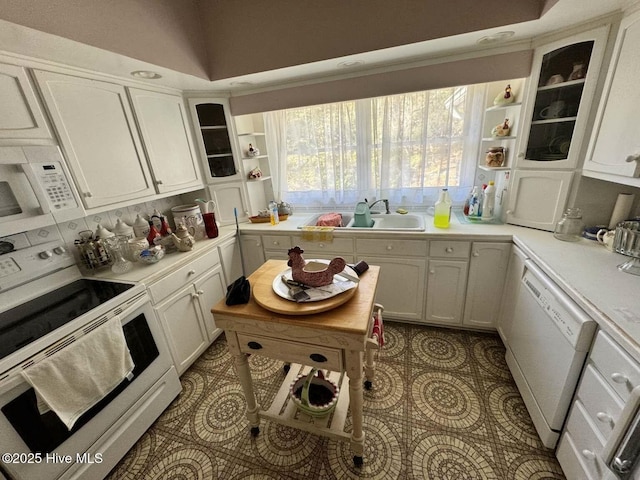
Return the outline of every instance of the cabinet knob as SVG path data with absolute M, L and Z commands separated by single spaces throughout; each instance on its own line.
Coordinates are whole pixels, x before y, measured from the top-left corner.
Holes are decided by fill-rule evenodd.
M 525 158 L 525 154 L 522 152 L 521 151 L 518 155 L 518 158 Z
M 156 185 L 162 185 L 163 183 L 163 181 L 158 179 L 155 181 Z
M 626 157 L 626 161 L 627 163 L 636 162 L 640 162 L 640 154 L 633 154 L 635 155 L 630 155 Z
M 42 259 L 48 259 L 52 257 L 52 252 L 49 250 L 45 250 L 37 254 Z
M 592 460 L 596 459 L 596 455 L 593 451 L 585 449 L 581 451 L 581 454 L 586 458 L 590 460 Z
M 251 341 L 247 344 L 249 348 L 254 350 L 258 350 L 262 348 L 262 346 L 260 343 L 253 341 Z
M 261 243 L 260 241 L 256 241 L 256 247 L 261 247 Z
M 445 250 L 446 253 L 453 253 L 454 250 L 453 247 L 447 247 Z
M 391 251 L 393 248 L 393 246 L 391 245 L 387 245 L 386 248 L 386 250 Z
M 472 255 L 474 257 L 479 257 L 480 255 L 478 251 L 474 251 Z
M 277 245 L 276 246 L 280 245 L 280 242 L 278 241 L 273 241 L 273 245 Z
M 437 272 L 433 269 L 432 269 L 428 272 L 432 275 L 433 275 Z
M 197 293 L 192 293 L 191 295 L 192 299 L 196 299 L 199 298 L 199 294 Z
M 58 255 L 61 255 L 65 253 L 66 252 L 66 248 L 63 246 L 58 246 L 53 249 L 53 252 Z
M 319 248 L 325 248 L 325 244 L 321 243 L 317 246 L 319 246 Z
M 511 210 L 506 210 L 506 213 L 509 215 L 513 214 L 513 211 Z
M 611 378 L 615 383 L 622 384 L 628 383 L 629 381 L 628 377 L 624 374 L 615 372 L 611 374 Z
M 190 276 L 195 274 L 196 273 L 195 270 L 189 270 L 187 274 Z
M 199 295 L 203 295 L 204 293 L 204 291 L 202 290 L 197 290 L 196 294 L 197 293 Z
M 314 353 L 310 355 L 309 358 L 315 362 L 322 363 L 326 362 L 329 359 L 323 355 L 318 353 Z
M 610 415 L 605 412 L 597 412 L 596 417 L 600 422 L 604 423 L 608 423 L 612 425 L 613 425 L 613 419 Z
M 89 191 L 86 192 L 84 192 L 83 195 L 85 198 L 90 198 L 92 197 L 92 193 Z

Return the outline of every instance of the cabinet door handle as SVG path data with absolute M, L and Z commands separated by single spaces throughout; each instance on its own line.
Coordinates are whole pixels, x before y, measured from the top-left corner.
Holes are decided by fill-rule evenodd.
M 197 293 L 192 293 L 191 295 L 192 299 L 196 299 L 199 298 L 199 294 Z
M 391 251 L 393 248 L 393 246 L 391 245 L 387 245 L 386 248 L 386 250 Z
M 604 423 L 608 423 L 612 425 L 613 425 L 613 418 L 608 414 L 604 412 L 597 412 L 596 417 L 600 422 Z
M 257 241 L 256 243 L 256 247 L 260 247 L 261 245 L 260 241 Z
M 86 192 L 84 192 L 83 195 L 85 198 L 90 198 L 92 197 L 92 193 L 89 191 Z
M 273 245 L 277 246 L 281 244 L 280 243 L 279 241 L 273 241 Z
M 630 155 L 626 157 L 626 161 L 627 163 L 636 162 L 640 162 L 640 154 L 633 154 L 635 155 Z
M 260 343 L 253 341 L 251 341 L 247 344 L 250 349 L 254 350 L 258 350 L 262 348 L 262 346 Z
M 629 380 L 627 376 L 621 373 L 611 373 L 611 379 L 616 383 L 620 384 L 624 384 L 629 382 Z
M 194 275 L 196 273 L 195 270 L 189 270 L 188 273 L 189 276 Z
M 163 183 L 163 181 L 161 180 L 157 180 L 155 181 L 156 185 L 162 185 Z
M 454 250 L 453 247 L 447 247 L 445 250 L 446 253 L 453 253 Z
M 432 275 L 433 275 L 437 272 L 433 269 L 432 269 L 428 272 Z
M 474 251 L 472 255 L 474 257 L 478 257 L 480 256 L 479 252 L 475 251 Z
M 318 244 L 319 248 L 325 248 L 325 244 L 321 243 Z
M 318 353 L 314 353 L 310 355 L 309 358 L 315 362 L 322 363 L 326 362 L 329 359 L 323 355 Z
M 592 451 L 585 449 L 581 451 L 581 454 L 586 458 L 590 460 L 594 460 L 596 458 L 596 454 Z
M 197 293 L 199 295 L 203 295 L 204 293 L 204 291 L 202 290 L 197 290 L 196 294 Z

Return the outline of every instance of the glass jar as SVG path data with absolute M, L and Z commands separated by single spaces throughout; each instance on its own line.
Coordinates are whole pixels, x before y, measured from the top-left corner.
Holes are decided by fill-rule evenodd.
M 554 237 L 560 240 L 567 241 L 577 241 L 581 239 L 584 228 L 584 224 L 582 220 L 582 213 L 580 208 L 571 207 L 567 209 L 563 215 L 563 217 L 556 225 L 554 232 Z

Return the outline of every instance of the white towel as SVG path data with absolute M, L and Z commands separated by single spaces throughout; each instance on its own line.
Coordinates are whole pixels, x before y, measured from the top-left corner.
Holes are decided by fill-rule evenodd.
M 101 400 L 125 379 L 135 367 L 127 346 L 119 317 L 116 316 L 93 331 L 83 336 L 70 345 L 48 358 L 44 359 L 23 371 L 23 375 L 35 390 L 37 395 L 54 411 L 70 431 L 79 417 Z

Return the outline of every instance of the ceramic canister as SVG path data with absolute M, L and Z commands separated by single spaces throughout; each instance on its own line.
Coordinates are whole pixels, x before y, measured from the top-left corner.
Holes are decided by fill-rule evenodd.
M 173 207 L 171 209 L 175 227 L 179 223 L 187 223 L 186 227 L 194 227 L 195 233 L 194 237 L 201 239 L 204 235 L 204 223 L 202 213 L 198 204 L 187 204 Z

